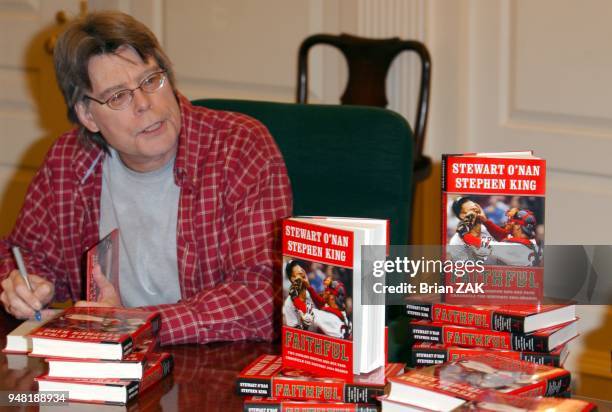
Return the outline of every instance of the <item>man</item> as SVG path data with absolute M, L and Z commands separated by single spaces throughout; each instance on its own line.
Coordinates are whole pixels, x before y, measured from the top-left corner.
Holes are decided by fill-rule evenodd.
M 536 228 L 537 224 L 535 216 L 530 210 L 525 209 L 511 208 L 506 215 L 507 219 L 503 229 L 507 235 L 496 242 L 491 242 L 492 256 L 496 258 L 500 264 L 516 266 L 540 266 L 542 251 L 540 246 L 536 241 Z
M 491 251 L 489 245 L 493 239 L 488 230 L 482 227 L 481 222 L 483 220 L 484 214 L 480 205 L 468 197 L 460 197 L 454 201 L 451 207 L 452 211 L 459 220 L 456 231 L 448 242 L 447 251 L 452 260 L 461 261 L 485 260 L 490 255 Z
M 309 283 L 307 274 L 299 260 L 292 260 L 285 265 L 285 274 L 290 282 L 289 292 L 283 304 L 283 322 L 286 326 L 317 332 L 337 338 L 347 339 L 351 337 L 352 329 L 345 312 L 345 308 L 332 307 L 328 303 L 335 299 L 326 300 L 318 294 Z M 339 293 L 341 287 L 343 296 L 345 296 L 344 286 L 338 281 L 332 286 L 330 281 L 326 287 L 334 289 L 336 297 Z M 331 297 L 332 292 L 328 291 L 325 297 Z
M 1 301 L 6 311 L 25 320 L 53 300 L 80 300 L 84 286 L 79 273 L 82 253 L 115 228 L 120 228 L 120 286 L 117 292 L 97 267 L 94 278 L 101 290 L 101 301 L 83 304 L 139 306 L 162 312 L 161 344 L 204 343 L 217 340 L 268 339 L 272 337 L 273 290 L 273 265 L 278 262 L 274 243 L 280 220 L 291 213 L 291 193 L 283 159 L 267 130 L 252 117 L 194 107 L 175 89 L 172 66 L 152 33 L 143 24 L 120 12 L 93 13 L 71 24 L 57 42 L 54 55 L 57 78 L 68 107 L 68 116 L 78 127 L 57 139 L 32 183 L 14 230 L 0 245 Z M 24 254 L 33 292 L 28 291 L 9 253 L 12 245 L 18 245 Z

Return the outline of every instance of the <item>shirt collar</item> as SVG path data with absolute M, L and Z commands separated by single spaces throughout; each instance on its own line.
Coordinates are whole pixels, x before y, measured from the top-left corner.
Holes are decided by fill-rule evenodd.
M 180 186 L 188 185 L 195 186 L 196 182 L 198 164 L 196 160 L 197 154 L 197 149 L 198 141 L 192 136 L 194 128 L 194 112 L 193 107 L 188 99 L 177 91 L 176 94 L 181 113 L 181 128 L 179 134 L 178 146 L 175 163 L 174 174 L 176 184 Z

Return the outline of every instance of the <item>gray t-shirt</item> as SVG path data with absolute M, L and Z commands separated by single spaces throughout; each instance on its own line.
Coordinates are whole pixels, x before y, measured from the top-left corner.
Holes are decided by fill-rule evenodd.
M 152 305 L 177 302 L 181 296 L 178 275 L 176 235 L 178 206 L 180 189 L 175 183 L 173 176 L 174 158 L 160 169 L 145 173 L 136 172 L 128 168 L 120 159 L 117 152 L 111 149 L 112 156 L 106 156 L 103 166 L 103 178 L 102 185 L 99 229 L 101 238 L 117 227 L 120 229 L 119 255 L 119 288 L 123 305 L 130 307 Z

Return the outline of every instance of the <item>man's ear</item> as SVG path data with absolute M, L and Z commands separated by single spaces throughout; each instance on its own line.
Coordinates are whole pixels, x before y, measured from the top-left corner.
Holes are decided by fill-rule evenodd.
M 79 101 L 75 106 L 75 111 L 79 120 L 90 132 L 95 133 L 101 131 L 97 124 L 90 111 L 88 106 L 82 101 Z

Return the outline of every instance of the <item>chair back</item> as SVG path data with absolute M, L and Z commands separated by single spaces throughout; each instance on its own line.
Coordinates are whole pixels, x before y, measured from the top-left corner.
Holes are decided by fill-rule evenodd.
M 308 52 L 314 45 L 321 44 L 335 47 L 341 51 L 347 62 L 348 68 L 348 79 L 346 87 L 340 100 L 342 104 L 351 105 L 364 105 L 382 107 L 386 107 L 388 103 L 386 92 L 386 78 L 392 62 L 401 52 L 408 51 L 416 53 L 421 62 L 421 77 L 417 110 L 414 126 L 415 146 L 414 154 L 417 168 L 418 180 L 422 180 L 430 173 L 430 160 L 422 155 L 424 146 L 429 106 L 429 101 L 431 82 L 431 59 L 428 50 L 424 44 L 418 41 L 404 40 L 397 38 L 378 39 L 366 38 L 344 34 L 339 35 L 321 34 L 316 34 L 306 38 L 299 47 L 298 58 L 297 103 L 308 103 Z
M 194 105 L 246 114 L 262 122 L 272 134 L 285 160 L 294 195 L 294 215 L 309 215 L 384 218 L 391 220 L 391 244 L 407 244 L 409 237 L 410 213 L 413 178 L 413 143 L 411 129 L 403 117 L 389 110 L 371 107 L 328 105 L 308 105 L 240 100 L 205 99 L 193 101 Z

